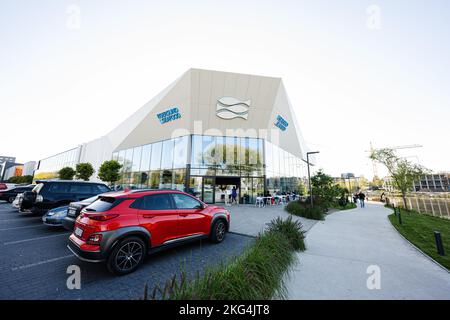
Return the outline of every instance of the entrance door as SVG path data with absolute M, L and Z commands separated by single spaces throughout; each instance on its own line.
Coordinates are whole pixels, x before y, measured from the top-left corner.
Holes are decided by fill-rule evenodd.
M 202 188 L 203 192 L 203 201 L 210 204 L 214 203 L 214 188 L 215 184 L 214 182 L 214 178 L 210 177 L 204 177 L 203 180 L 203 184 Z
M 215 202 L 218 203 L 225 203 L 225 198 L 227 197 L 228 198 L 232 191 L 233 187 L 237 188 L 238 197 L 237 201 L 239 202 L 241 182 L 239 177 L 216 177 L 215 184 Z M 231 199 L 226 199 L 230 202 L 231 202 Z

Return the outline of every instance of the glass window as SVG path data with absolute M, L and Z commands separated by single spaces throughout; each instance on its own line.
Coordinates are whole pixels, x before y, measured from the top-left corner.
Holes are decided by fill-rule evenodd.
M 159 170 L 161 167 L 161 160 L 162 146 L 162 142 L 158 142 L 153 144 L 152 145 L 151 164 L 150 170 Z
M 114 152 L 112 156 L 112 160 L 118 161 L 118 152 Z
M 248 155 L 248 138 L 238 138 L 240 141 L 239 161 L 239 163 L 242 165 L 247 165 L 249 164 Z
M 152 145 L 150 144 L 143 146 L 142 153 L 141 162 L 140 171 L 149 171 L 150 169 L 151 151 L 151 149 Z
M 131 148 L 129 149 L 127 149 L 125 153 L 124 164 L 124 171 L 126 172 L 130 172 L 132 168 L 133 153 L 133 149 Z
M 173 188 L 179 190 L 183 191 L 184 190 L 185 182 L 185 169 L 180 169 L 176 170 L 173 170 L 174 174 L 174 181 Z
M 100 198 L 89 205 L 85 208 L 87 211 L 100 212 L 104 212 L 109 210 L 113 207 L 118 203 L 120 202 L 120 200 L 110 197 L 100 197 Z
M 215 158 L 214 160 L 215 152 L 215 137 L 211 136 L 203 136 L 203 142 L 202 144 L 204 164 L 207 165 L 214 165 L 215 163 Z
M 93 194 L 95 193 L 92 189 L 91 185 L 85 184 L 71 184 L 70 187 L 69 191 L 70 193 L 81 194 Z
M 101 193 L 103 193 L 111 191 L 107 186 L 99 184 L 100 185 L 93 185 L 94 189 L 95 192 L 94 193 L 98 192 Z
M 174 157 L 173 164 L 173 168 L 182 168 L 186 167 L 187 160 L 188 146 L 188 136 L 184 136 L 175 139 Z
M 214 163 L 218 165 L 223 166 L 224 164 L 225 153 L 224 151 L 225 145 L 224 141 L 224 137 L 215 137 L 216 141 L 216 143 L 214 155 Z
M 272 149 L 272 145 L 271 143 L 266 141 L 265 146 L 265 154 L 266 152 L 265 161 L 266 167 L 268 172 L 274 172 L 273 156 Z
M 142 151 L 142 147 L 135 147 L 133 151 L 133 155 L 132 168 L 131 172 L 136 172 L 140 170 L 141 157 Z
M 232 166 L 237 164 L 237 142 L 237 138 L 235 137 L 226 137 L 225 140 L 226 147 L 225 148 L 225 158 L 224 162 L 225 162 L 227 166 Z
M 125 156 L 125 150 L 122 150 L 118 152 L 118 157 L 117 161 L 122 165 L 123 165 Z
M 248 141 L 248 164 L 251 165 L 256 165 L 258 162 L 258 143 L 257 139 L 251 138 L 250 138 L 246 141 Z
M 155 171 L 151 171 L 150 173 L 150 176 L 149 187 L 153 189 L 158 189 L 160 184 L 161 175 L 161 171 L 159 170 Z
M 177 209 L 199 209 L 203 208 L 202 204 L 197 200 L 192 198 L 192 197 L 182 194 L 172 194 L 174 201 L 176 205 Z
M 197 135 L 193 135 L 195 136 L 192 136 L 192 149 L 191 162 L 191 166 L 195 167 L 199 167 L 203 166 L 203 157 L 202 140 L 202 136 Z
M 155 194 L 157 195 L 145 196 L 144 198 L 141 209 L 144 210 L 167 210 L 174 209 L 172 203 L 170 196 L 170 194 Z
M 49 188 L 49 192 L 52 193 L 67 193 L 69 185 L 66 183 L 52 183 Z
M 174 146 L 174 141 L 173 139 L 171 140 L 167 140 L 163 142 L 162 153 L 161 164 L 161 168 L 164 169 L 171 169 L 173 168 Z
M 163 170 L 162 173 L 160 184 L 159 188 L 172 188 L 173 180 L 173 171 L 171 170 Z

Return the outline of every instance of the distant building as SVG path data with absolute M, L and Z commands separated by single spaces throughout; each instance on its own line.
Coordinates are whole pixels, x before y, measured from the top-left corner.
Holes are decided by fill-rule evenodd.
M 414 184 L 413 191 L 432 192 L 446 192 L 450 191 L 450 187 L 449 183 L 450 173 L 448 172 L 443 172 L 441 173 L 432 174 L 428 175 L 424 175 L 419 181 L 415 181 Z
M 24 176 L 27 175 L 33 175 L 37 165 L 37 162 L 35 161 L 31 161 L 24 163 L 22 175 Z
M 450 172 L 442 172 L 438 173 L 427 175 L 422 176 L 420 180 L 414 182 L 414 185 L 411 191 L 414 192 L 450 192 Z M 383 188 L 388 191 L 392 191 L 394 190 L 392 178 L 390 177 L 386 177 L 382 180 L 384 181 Z
M 10 162 L 14 163 L 16 160 L 16 158 L 15 157 L 5 156 L 0 156 L 0 164 L 1 164 L 5 162 Z
M 4 171 L 3 178 L 5 181 L 15 176 L 22 176 L 23 170 L 23 164 L 17 163 L 6 163 L 11 165 L 7 167 Z
M 6 178 L 4 177 L 6 173 L 6 170 L 15 164 L 16 159 L 15 157 L 7 156 L 0 156 L 0 181 L 6 180 Z

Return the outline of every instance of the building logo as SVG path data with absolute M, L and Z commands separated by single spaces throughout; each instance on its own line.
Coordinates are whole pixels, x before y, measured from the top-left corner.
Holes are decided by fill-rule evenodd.
M 282 116 L 278 115 L 276 119 L 275 126 L 276 126 L 281 130 L 285 132 L 289 124 Z
M 157 114 L 157 118 L 158 118 L 161 124 L 164 124 L 171 121 L 181 118 L 181 115 L 179 111 L 178 107 L 172 107 L 172 108 L 168 110 Z
M 217 104 L 216 115 L 221 118 L 228 120 L 238 118 L 243 118 L 247 121 L 249 108 L 252 100 L 242 101 L 232 97 L 223 97 L 217 100 Z

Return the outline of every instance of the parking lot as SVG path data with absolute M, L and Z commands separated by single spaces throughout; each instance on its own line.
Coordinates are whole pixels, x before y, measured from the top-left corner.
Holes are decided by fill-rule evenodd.
M 231 257 L 240 254 L 253 238 L 230 233 L 222 243 L 216 245 L 206 241 L 198 241 L 191 244 L 168 250 L 149 256 L 141 267 L 135 272 L 126 276 L 118 277 L 111 275 L 103 264 L 93 264 L 80 261 L 66 248 L 69 232 L 60 228 L 54 228 L 43 225 L 40 216 L 20 214 L 5 202 L 0 202 L 0 299 L 138 299 L 142 296 L 146 282 L 150 291 L 158 284 L 162 285 L 176 274 L 180 274 L 182 269 L 190 276 L 203 271 L 207 267 L 225 261 Z M 69 276 L 66 272 L 69 265 L 76 265 L 80 267 L 81 273 L 81 289 L 68 290 L 66 283 Z

